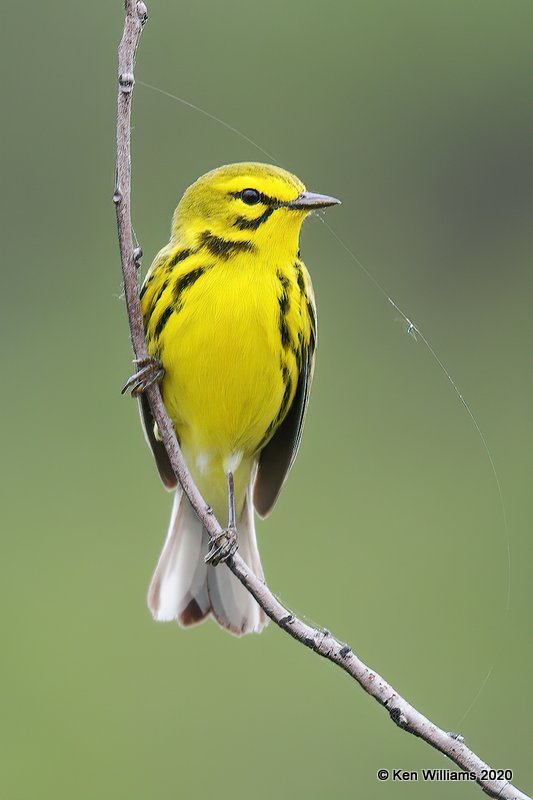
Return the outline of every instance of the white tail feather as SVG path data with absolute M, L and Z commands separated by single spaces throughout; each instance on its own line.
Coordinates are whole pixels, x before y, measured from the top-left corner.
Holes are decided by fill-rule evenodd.
M 206 565 L 204 559 L 208 550 L 209 540 L 206 532 L 187 498 L 179 487 L 176 492 L 167 537 L 148 591 L 148 605 L 155 619 L 161 621 L 176 620 L 184 626 L 198 623 L 211 613 L 220 625 L 236 634 L 260 632 L 268 622 L 267 617 L 254 599 L 224 564 L 215 567 Z M 250 488 L 237 526 L 239 541 L 239 553 L 257 576 L 262 579 L 263 575 L 256 539 Z

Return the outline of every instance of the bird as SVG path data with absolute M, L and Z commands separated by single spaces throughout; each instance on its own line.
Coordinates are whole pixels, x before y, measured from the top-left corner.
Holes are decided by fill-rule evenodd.
M 238 552 L 258 578 L 264 579 L 255 531 L 254 510 L 262 519 L 271 512 L 299 448 L 313 375 L 317 342 L 316 306 L 310 275 L 300 257 L 300 229 L 305 218 L 313 211 L 341 203 L 336 198 L 307 191 L 305 185 L 293 174 L 275 165 L 249 162 L 225 165 L 204 174 L 186 189 L 172 217 L 170 240 L 156 256 L 141 286 L 140 297 L 148 354 L 124 388 L 138 398 L 142 425 L 165 488 L 175 493 L 167 536 L 148 591 L 148 605 L 156 621 L 176 621 L 185 628 L 211 617 L 223 628 L 237 635 L 261 631 L 269 621 L 264 612 L 223 562 Z M 191 477 L 218 520 L 228 521 L 217 540 L 212 542 L 176 479 L 146 398 L 146 388 L 157 380 Z

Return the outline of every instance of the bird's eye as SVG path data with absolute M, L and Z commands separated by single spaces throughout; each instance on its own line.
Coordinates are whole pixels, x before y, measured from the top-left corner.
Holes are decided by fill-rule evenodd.
M 257 204 L 260 200 L 260 195 L 258 191 L 252 188 L 248 188 L 243 190 L 240 194 L 240 196 L 243 202 L 249 205 Z

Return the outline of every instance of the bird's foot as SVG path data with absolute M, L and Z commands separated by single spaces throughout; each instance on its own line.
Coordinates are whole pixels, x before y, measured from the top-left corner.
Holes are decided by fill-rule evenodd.
M 151 386 L 161 381 L 164 375 L 164 369 L 159 359 L 150 356 L 146 358 L 136 359 L 134 362 L 138 368 L 136 372 L 131 376 L 123 387 L 120 393 L 124 394 L 128 391 L 131 391 L 131 395 L 135 397 L 141 395 Z
M 205 563 L 215 566 L 225 561 L 236 553 L 238 546 L 237 530 L 233 527 L 229 527 L 220 531 L 217 535 L 212 538 L 209 550 L 205 558 Z

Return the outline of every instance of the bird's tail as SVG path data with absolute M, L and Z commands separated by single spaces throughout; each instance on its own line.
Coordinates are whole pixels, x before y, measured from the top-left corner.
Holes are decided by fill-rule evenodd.
M 154 619 L 161 621 L 177 620 L 183 627 L 199 623 L 211 614 L 221 626 L 238 635 L 261 631 L 268 622 L 268 618 L 254 599 L 224 564 L 214 567 L 203 562 L 209 547 L 209 538 L 182 489 L 178 488 L 176 492 L 167 537 L 149 588 L 148 603 Z M 239 553 L 258 578 L 264 579 L 255 533 L 253 505 L 249 487 L 240 518 L 237 523 Z

